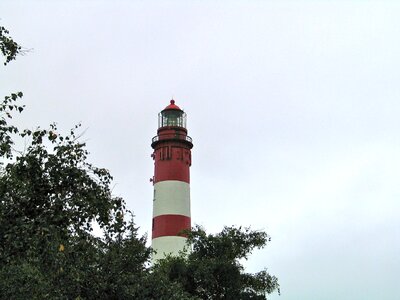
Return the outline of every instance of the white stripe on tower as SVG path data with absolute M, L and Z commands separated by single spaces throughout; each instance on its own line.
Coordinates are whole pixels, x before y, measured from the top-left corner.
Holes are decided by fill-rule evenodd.
M 153 214 L 153 218 L 162 215 L 176 214 L 190 217 L 190 187 L 188 183 L 180 181 L 174 180 L 166 180 L 154 184 L 154 193 Z
M 153 181 L 154 185 L 153 213 L 152 236 L 152 247 L 156 252 L 153 256 L 153 261 L 164 257 L 168 254 L 176 255 L 186 246 L 186 238 L 182 231 L 191 229 L 190 198 L 190 174 L 189 170 L 191 163 L 191 149 L 193 145 L 190 137 L 187 136 L 186 123 L 186 115 L 171 99 L 171 104 L 162 111 L 159 116 L 159 122 L 158 135 L 152 139 L 152 147 L 154 150 L 153 157 L 155 165 L 155 169 Z

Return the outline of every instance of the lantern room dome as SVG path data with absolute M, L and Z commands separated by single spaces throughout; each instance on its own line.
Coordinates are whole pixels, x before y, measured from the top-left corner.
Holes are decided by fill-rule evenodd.
M 171 99 L 173 100 L 170 100 L 170 104 L 163 110 L 181 110 L 180 107 L 175 104 L 175 100 Z

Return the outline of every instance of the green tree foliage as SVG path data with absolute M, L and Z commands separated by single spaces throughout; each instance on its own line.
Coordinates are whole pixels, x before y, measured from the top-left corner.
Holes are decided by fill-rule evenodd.
M 151 250 L 145 246 L 146 238 L 137 236 L 137 229 L 130 218 L 123 199 L 112 195 L 110 185 L 112 178 L 107 169 L 96 167 L 86 161 L 88 154 L 85 144 L 81 142 L 77 133 L 81 126 L 75 126 L 66 136 L 59 133 L 54 123 L 47 129 L 20 129 L 10 123 L 17 112 L 22 112 L 24 107 L 18 103 L 23 93 L 14 93 L 0 101 L 0 299 L 129 299 L 136 293 L 147 275 L 147 269 Z M 7 63 L 14 59 L 20 48 L 8 35 L 7 29 L 1 28 L 0 47 Z M 104 233 L 102 238 L 93 235 L 93 225 L 97 223 Z M 24 150 L 20 151 L 15 150 L 16 145 L 25 144 Z
M 59 134 L 55 125 L 51 125 L 49 129 L 20 130 L 7 123 L 13 111 L 19 111 L 16 97 L 11 96 L 5 99 L 0 107 L 1 118 L 0 139 L 3 161 L 0 173 L 0 279 L 0 295 L 8 299 L 48 298 L 53 299 L 76 299 L 112 298 L 123 299 L 132 292 L 126 288 L 133 285 L 140 286 L 141 276 L 150 257 L 150 251 L 145 245 L 146 240 L 137 236 L 134 223 L 125 221 L 127 213 L 123 199 L 112 196 L 110 188 L 111 176 L 106 169 L 95 167 L 87 162 L 88 151 L 76 135 L 77 125 L 66 137 Z M 13 150 L 14 141 L 18 138 L 24 139 L 27 145 L 25 151 L 18 153 Z M 98 224 L 104 233 L 104 237 L 100 238 L 92 235 L 94 222 Z
M 266 299 L 267 295 L 280 288 L 276 277 L 270 275 L 264 270 L 255 274 L 245 273 L 241 260 L 246 259 L 254 248 L 263 248 L 270 239 L 265 232 L 253 231 L 248 228 L 225 227 L 220 233 L 214 235 L 206 233 L 204 229 L 198 226 L 188 233 L 188 242 L 192 247 L 192 251 L 177 257 L 169 257 L 158 262 L 154 267 L 155 273 L 162 277 L 179 285 L 188 293 L 197 299 Z
M 18 104 L 23 93 L 19 92 L 6 97 L 0 103 L 0 299 L 266 299 L 266 295 L 279 288 L 276 278 L 264 271 L 254 274 L 245 273 L 240 261 L 247 258 L 253 249 L 265 246 L 269 238 L 264 232 L 257 232 L 246 229 L 227 227 L 218 235 L 207 235 L 200 226 L 188 233 L 189 243 L 194 250 L 179 257 L 168 257 L 150 266 L 151 249 L 146 246 L 146 237 L 139 237 L 131 213 L 126 209 L 124 200 L 112 195 L 110 186 L 112 178 L 107 169 L 95 167 L 88 162 L 88 151 L 79 138 L 80 125 L 75 126 L 66 136 L 60 133 L 54 123 L 47 129 L 21 129 L 11 124 L 12 117 L 22 112 L 25 106 Z M 12 39 L 4 27 L 0 27 L 0 48 L 6 59 L 5 65 L 15 58 L 21 48 Z M 94 224 L 98 224 L 104 234 L 100 237 L 93 234 Z M 26 145 L 22 151 L 14 149 L 21 144 Z
M 9 35 L 9 31 L 7 29 L 2 26 L 0 26 L 0 49 L 5 59 L 4 65 L 15 59 L 17 54 L 21 51 L 21 46 L 16 43 Z

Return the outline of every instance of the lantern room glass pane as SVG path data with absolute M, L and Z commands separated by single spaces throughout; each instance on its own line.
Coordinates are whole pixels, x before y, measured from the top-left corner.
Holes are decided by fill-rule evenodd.
M 159 127 L 173 126 L 182 127 L 186 128 L 186 115 L 183 111 L 175 110 L 168 110 L 161 112 L 159 116 Z

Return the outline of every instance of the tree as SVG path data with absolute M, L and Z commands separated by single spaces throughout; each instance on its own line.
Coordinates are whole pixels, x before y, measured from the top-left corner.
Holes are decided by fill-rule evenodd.
M 154 267 L 154 271 L 161 277 L 180 285 L 185 291 L 197 299 L 266 299 L 267 295 L 280 288 L 276 277 L 269 275 L 266 270 L 253 274 L 245 273 L 243 266 L 239 260 L 247 258 L 254 248 L 263 248 L 270 239 L 268 235 L 264 232 L 258 231 L 253 231 L 248 228 L 225 227 L 220 233 L 214 235 L 206 233 L 203 228 L 197 226 L 188 233 L 188 245 L 191 245 L 192 251 L 177 257 L 169 257 L 158 262 Z
M 126 276 L 117 277 L 119 281 L 115 284 L 104 275 L 112 276 L 112 272 L 121 271 L 118 267 L 131 268 L 128 273 L 134 274 L 142 272 L 144 265 L 149 259 L 150 251 L 145 245 L 145 238 L 137 238 L 134 222 L 126 222 L 124 217 L 128 212 L 122 199 L 112 196 L 110 188 L 111 176 L 106 169 L 95 167 L 87 162 L 87 151 L 76 135 L 77 125 L 66 137 L 59 134 L 55 125 L 51 125 L 49 130 L 40 129 L 20 131 L 6 122 L 15 108 L 14 100 L 12 96 L 5 100 L 0 108 L 2 115 L 0 134 L 3 156 L 11 161 L 1 168 L 0 187 L 0 276 L 8 279 L 0 282 L 0 295 L 8 295 L 14 299 L 27 299 L 33 289 L 37 291 L 40 299 L 47 295 L 50 299 L 65 298 L 92 298 L 94 294 L 98 297 L 105 295 L 116 295 L 121 292 L 120 285 L 133 282 L 125 280 Z M 27 138 L 28 147 L 25 152 L 16 154 L 11 148 L 15 137 Z M 104 238 L 99 238 L 92 234 L 94 221 L 104 230 Z
M 59 133 L 55 124 L 50 125 L 48 129 L 23 130 L 11 124 L 13 114 L 23 111 L 24 106 L 17 104 L 23 93 L 18 92 L 5 97 L 0 104 L 0 294 L 2 298 L 13 299 L 72 299 L 125 298 L 133 292 L 132 287 L 139 287 L 150 256 L 150 249 L 146 247 L 146 237 L 138 237 L 135 225 L 128 217 L 130 213 L 126 208 L 124 200 L 112 195 L 110 185 L 112 177 L 106 169 L 96 167 L 87 162 L 88 152 L 84 143 L 80 142 L 78 131 L 81 125 L 75 126 L 66 136 Z M 0 48 L 6 59 L 5 65 L 14 59 L 21 48 L 9 35 L 5 27 L 0 27 Z M 93 235 L 93 223 L 98 223 L 104 234 L 103 238 Z M 26 149 L 21 152 L 14 149 L 17 139 L 26 144 Z

